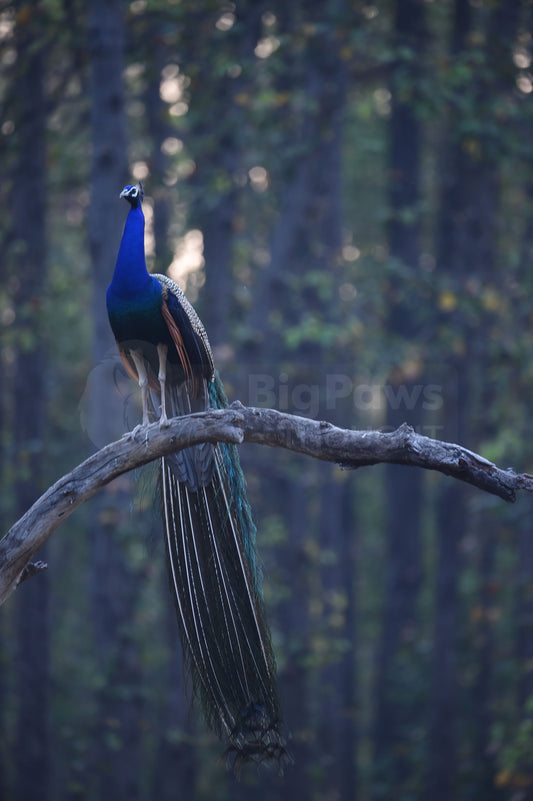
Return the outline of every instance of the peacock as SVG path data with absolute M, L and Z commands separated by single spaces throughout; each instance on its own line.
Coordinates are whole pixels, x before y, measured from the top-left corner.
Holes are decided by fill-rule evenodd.
M 191 678 L 193 697 L 198 698 L 207 724 L 228 743 L 226 751 L 237 762 L 251 761 L 284 763 L 287 759 L 277 689 L 276 668 L 255 550 L 255 530 L 236 446 L 222 443 L 196 445 L 161 459 L 160 474 L 161 503 L 171 590 L 175 601 L 185 664 Z M 165 275 L 147 273 L 144 244 L 143 186 L 127 185 L 120 194 L 130 205 L 112 278 L 106 297 L 109 320 L 124 367 L 140 386 L 142 397 L 142 422 L 131 434 L 159 419 L 161 429 L 168 425 L 168 417 L 228 406 L 204 326 L 178 285 Z

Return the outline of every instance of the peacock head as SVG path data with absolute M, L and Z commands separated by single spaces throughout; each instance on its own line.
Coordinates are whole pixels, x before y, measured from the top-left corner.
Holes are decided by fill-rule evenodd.
M 124 188 L 120 194 L 120 197 L 125 199 L 130 203 L 133 208 L 136 208 L 142 201 L 144 197 L 144 190 L 141 182 L 139 182 L 139 185 L 128 185 Z

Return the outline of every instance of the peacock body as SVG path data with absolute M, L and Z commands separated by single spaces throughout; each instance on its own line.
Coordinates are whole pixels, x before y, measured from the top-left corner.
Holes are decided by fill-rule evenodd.
M 161 484 L 162 510 L 171 589 L 174 596 L 185 660 L 191 676 L 194 693 L 199 699 L 208 724 L 228 741 L 228 749 L 238 760 L 283 761 L 285 757 L 276 684 L 276 669 L 255 554 L 255 531 L 237 451 L 234 445 L 203 443 L 161 459 Z M 165 275 L 149 275 L 145 264 L 142 188 L 129 185 L 120 193 L 130 204 L 112 281 L 107 290 L 107 306 L 110 323 L 125 367 L 141 387 L 143 403 L 143 426 L 159 417 L 161 427 L 167 425 L 167 417 L 228 406 L 203 324 L 179 287 Z

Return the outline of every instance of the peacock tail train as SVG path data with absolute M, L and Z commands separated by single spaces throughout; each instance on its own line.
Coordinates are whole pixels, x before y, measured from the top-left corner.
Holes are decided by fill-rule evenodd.
M 193 695 L 198 698 L 208 725 L 228 741 L 227 751 L 237 765 L 244 761 L 277 762 L 280 767 L 288 760 L 284 745 L 274 657 L 261 588 L 261 576 L 256 557 L 255 531 L 236 447 L 230 444 L 200 443 L 161 459 L 160 489 L 171 590 L 175 600 L 185 662 L 192 680 Z M 121 194 L 131 205 L 124 229 L 113 278 L 106 295 L 109 318 L 124 365 L 142 389 L 143 427 L 159 417 L 160 427 L 168 426 L 168 417 L 227 407 L 227 400 L 217 372 L 204 326 L 181 290 L 168 276 L 147 273 L 144 251 L 143 189 L 128 185 Z
M 199 461 L 194 447 L 162 459 L 161 472 L 163 516 L 171 586 L 176 603 L 182 644 L 194 692 L 199 700 L 208 725 L 229 741 L 228 753 L 233 753 L 238 760 L 282 760 L 285 755 L 280 729 L 280 709 L 276 688 L 276 667 L 261 589 L 261 579 L 255 551 L 255 528 L 247 498 L 245 484 L 236 446 L 220 443 L 211 447 L 212 471 L 207 482 L 201 481 L 195 486 L 183 481 L 183 458 Z M 227 403 L 219 376 L 215 374 L 214 381 L 209 383 L 208 395 L 211 408 L 225 408 Z

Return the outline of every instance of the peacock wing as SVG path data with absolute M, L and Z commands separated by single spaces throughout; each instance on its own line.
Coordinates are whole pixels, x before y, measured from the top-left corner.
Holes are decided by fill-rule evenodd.
M 166 384 L 166 407 L 172 416 L 181 416 L 207 410 L 210 405 L 208 384 L 214 377 L 214 367 L 212 353 L 205 329 L 198 316 L 178 285 L 166 276 L 157 274 L 151 276 L 161 283 L 163 291 L 161 311 L 177 354 L 178 365 L 177 369 L 171 370 Z M 210 482 L 215 468 L 214 447 L 212 443 L 202 443 L 186 449 L 168 458 L 167 462 L 179 483 L 194 491 L 206 486 Z

